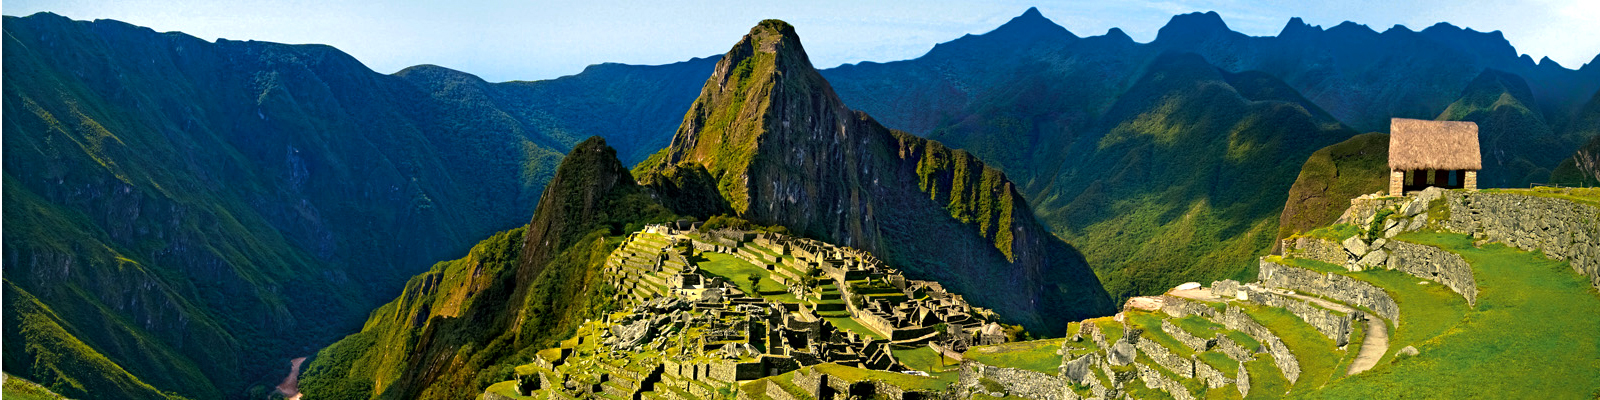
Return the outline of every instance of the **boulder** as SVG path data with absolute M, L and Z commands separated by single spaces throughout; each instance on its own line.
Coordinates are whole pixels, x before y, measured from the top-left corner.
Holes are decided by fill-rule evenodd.
M 1341 242 L 1346 250 L 1357 257 L 1362 257 L 1368 252 L 1368 245 L 1357 236 L 1353 236 Z
M 1118 366 L 1126 365 L 1133 362 L 1137 355 L 1137 350 L 1134 344 L 1120 340 L 1113 345 L 1108 354 L 1108 361 L 1111 365 Z
M 1410 223 L 1405 230 L 1410 231 L 1415 231 L 1421 229 L 1426 226 L 1427 222 L 1427 215 L 1419 215 L 1412 219 Z
M 1081 357 L 1066 362 L 1062 365 L 1061 369 L 1063 376 L 1071 382 L 1081 385 L 1087 385 L 1087 380 L 1091 375 L 1091 368 L 1094 364 L 1094 358 L 1096 353 L 1091 352 Z
M 1407 346 L 1399 350 L 1398 354 L 1410 356 L 1415 356 L 1419 354 L 1419 350 L 1412 346 Z
M 1379 238 L 1371 243 L 1368 250 L 1374 251 L 1378 249 L 1382 249 L 1388 244 L 1388 240 L 1385 238 Z
M 1358 263 L 1364 267 L 1372 267 L 1382 265 L 1387 261 L 1388 256 L 1387 252 L 1380 250 L 1376 250 L 1371 252 L 1370 252 L 1359 260 Z

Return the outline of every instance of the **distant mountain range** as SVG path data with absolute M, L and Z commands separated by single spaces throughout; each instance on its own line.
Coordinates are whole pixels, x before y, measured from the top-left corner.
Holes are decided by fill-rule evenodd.
M 993 31 L 944 43 L 917 59 L 814 71 L 801 53 L 771 59 L 707 57 L 661 66 L 595 65 L 578 74 L 549 81 L 489 83 L 463 72 L 425 65 L 384 76 L 330 46 L 204 40 L 110 21 L 73 21 L 51 14 L 4 18 L 5 369 L 71 397 L 236 398 L 262 394 L 288 371 L 286 363 L 361 327 L 367 314 L 435 261 L 459 256 L 476 241 L 529 220 L 563 156 L 589 136 L 603 136 L 622 166 L 639 164 L 640 181 L 667 210 L 694 217 L 731 212 L 807 235 L 874 250 L 894 265 L 947 283 L 1029 327 L 1046 333 L 1078 313 L 1106 312 L 1120 297 L 1157 292 L 1182 282 L 1254 275 L 1253 259 L 1297 227 L 1320 225 L 1341 198 L 1372 191 L 1357 171 L 1377 170 L 1375 149 L 1390 117 L 1471 120 L 1482 126 L 1485 187 L 1586 179 L 1572 154 L 1600 134 L 1600 61 L 1575 70 L 1520 56 L 1502 36 L 1441 24 L 1416 32 L 1400 26 L 1381 33 L 1350 22 L 1324 30 L 1293 19 L 1277 37 L 1250 37 L 1229 30 L 1216 13 L 1177 15 L 1151 43 L 1136 43 L 1116 28 L 1102 36 L 1079 37 L 1031 10 Z M 440 395 L 469 386 L 416 387 L 431 372 L 386 366 L 372 384 L 404 388 L 389 396 Z M 493 258 L 496 284 L 529 289 L 544 266 Z M 440 276 L 461 276 L 476 255 L 506 254 L 521 229 L 483 242 L 473 256 L 434 267 Z M 407 331 L 394 337 L 437 340 L 424 354 L 443 355 L 448 345 L 491 343 L 497 338 Z M 522 309 L 483 310 L 484 322 L 507 328 Z M 556 330 L 581 310 L 563 310 L 542 317 Z M 412 299 L 385 306 L 412 314 L 433 304 Z M 547 283 L 542 292 L 573 296 L 586 289 Z M 572 252 L 562 271 L 583 271 L 584 259 Z M 754 86 L 723 94 L 716 80 Z M 573 244 L 591 225 L 558 235 Z M 955 245 L 927 237 L 930 231 L 953 235 Z M 514 339 L 521 346 L 545 340 L 538 335 Z M 404 286 L 427 286 L 424 273 Z M 1322 205 L 1293 204 L 1318 195 Z M 1091 282 L 1084 260 L 1105 287 Z

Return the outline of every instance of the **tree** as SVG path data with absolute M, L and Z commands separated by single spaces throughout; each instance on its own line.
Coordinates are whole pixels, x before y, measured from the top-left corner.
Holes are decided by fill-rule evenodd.
M 749 274 L 746 279 L 750 282 L 750 286 L 752 291 L 751 295 L 755 295 L 759 290 L 758 284 L 762 278 L 757 274 Z
M 942 368 L 946 366 L 945 359 L 945 350 L 949 349 L 949 340 L 941 340 L 935 339 L 940 343 L 939 355 Z M 933 327 L 934 331 L 941 334 L 941 338 L 950 336 L 944 333 L 949 326 L 945 323 L 939 323 Z

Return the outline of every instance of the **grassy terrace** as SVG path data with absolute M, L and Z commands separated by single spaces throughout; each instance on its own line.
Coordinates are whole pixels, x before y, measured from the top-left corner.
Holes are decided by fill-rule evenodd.
M 884 339 L 886 338 L 861 324 L 851 317 L 822 317 L 836 327 L 844 330 L 876 339 Z
M 1321 272 L 1331 272 L 1350 276 L 1373 284 L 1382 288 L 1392 296 L 1400 308 L 1399 327 L 1390 321 L 1390 352 L 1380 364 L 1393 357 L 1394 351 L 1409 345 L 1417 345 L 1435 338 L 1462 323 L 1468 311 L 1464 298 L 1441 285 L 1430 282 L 1424 285 L 1418 283 L 1425 281 L 1403 272 L 1386 270 L 1371 270 L 1359 272 L 1350 272 L 1339 266 L 1315 261 L 1299 259 L 1284 259 L 1288 264 Z
M 1477 309 L 1468 311 L 1464 318 L 1428 340 L 1415 342 L 1421 354 L 1381 363 L 1371 371 L 1347 378 L 1310 397 L 1345 398 L 1391 397 L 1405 393 L 1421 393 L 1442 398 L 1464 398 L 1493 394 L 1550 398 L 1594 398 L 1600 392 L 1600 329 L 1600 294 L 1564 262 L 1547 259 L 1536 253 L 1524 252 L 1495 243 L 1476 249 L 1465 235 L 1428 233 L 1401 235 L 1401 240 L 1437 246 L 1461 255 L 1471 264 L 1480 290 Z M 1410 308 L 1402 308 L 1402 316 L 1414 310 Z M 1515 370 L 1515 379 L 1505 375 Z
M 1289 388 L 1289 383 L 1276 366 L 1274 358 L 1269 354 L 1256 354 L 1256 360 L 1245 363 L 1245 369 L 1249 374 L 1251 387 L 1247 399 L 1277 399 L 1282 398 Z
M 907 350 L 891 350 L 896 359 L 906 366 L 916 370 L 926 372 L 937 378 L 943 378 L 956 379 L 959 374 L 959 363 L 949 358 L 942 358 L 937 352 L 926 346 Z
M 770 278 L 772 272 L 731 255 L 719 253 L 706 252 L 701 254 L 702 260 L 697 261 L 700 268 L 708 274 L 724 278 L 730 281 L 747 293 L 755 294 L 778 293 L 785 293 L 786 288 Z M 757 287 L 753 287 L 748 279 L 749 275 L 755 275 L 761 278 Z
M 963 354 L 964 358 L 993 366 L 1024 369 L 1053 375 L 1059 373 L 1058 369 L 1062 362 L 1062 357 L 1055 353 L 1066 339 L 1048 339 L 1022 342 L 1015 342 L 986 346 L 976 346 L 971 348 Z
M 944 390 L 957 381 L 957 377 L 954 373 L 943 377 L 924 377 L 894 372 L 870 370 L 827 363 L 810 367 L 834 377 L 850 381 L 879 381 L 894 385 L 906 390 Z
M 1178 356 L 1187 358 L 1193 354 L 1193 350 L 1162 330 L 1162 320 L 1166 314 L 1141 311 L 1131 311 L 1124 313 L 1129 323 L 1144 330 L 1141 339 L 1149 339 L 1165 347 Z
M 1241 306 L 1248 315 L 1274 332 L 1297 358 L 1301 371 L 1298 379 L 1289 390 L 1296 393 L 1320 388 L 1334 376 L 1336 365 L 1346 355 L 1345 351 L 1338 350 L 1333 341 L 1324 336 L 1314 328 L 1286 309 L 1245 304 Z

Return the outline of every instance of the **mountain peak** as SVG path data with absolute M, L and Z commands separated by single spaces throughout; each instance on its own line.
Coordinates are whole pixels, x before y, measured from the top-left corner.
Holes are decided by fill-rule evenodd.
M 1202 12 L 1177 15 L 1171 18 L 1168 23 L 1159 30 L 1157 36 L 1157 41 L 1178 39 L 1187 37 L 1208 36 L 1231 31 L 1219 14 L 1214 11 Z
M 1306 23 L 1299 17 L 1292 17 L 1286 25 L 1280 32 L 1278 38 L 1285 38 L 1304 37 L 1313 34 L 1322 32 L 1321 26 L 1313 26 Z
M 1077 38 L 1064 28 L 1047 18 L 1035 7 L 1031 7 L 1022 14 L 982 36 L 1003 36 L 1013 39 L 1023 39 L 1027 37 L 1056 36 L 1068 36 L 1072 38 Z

